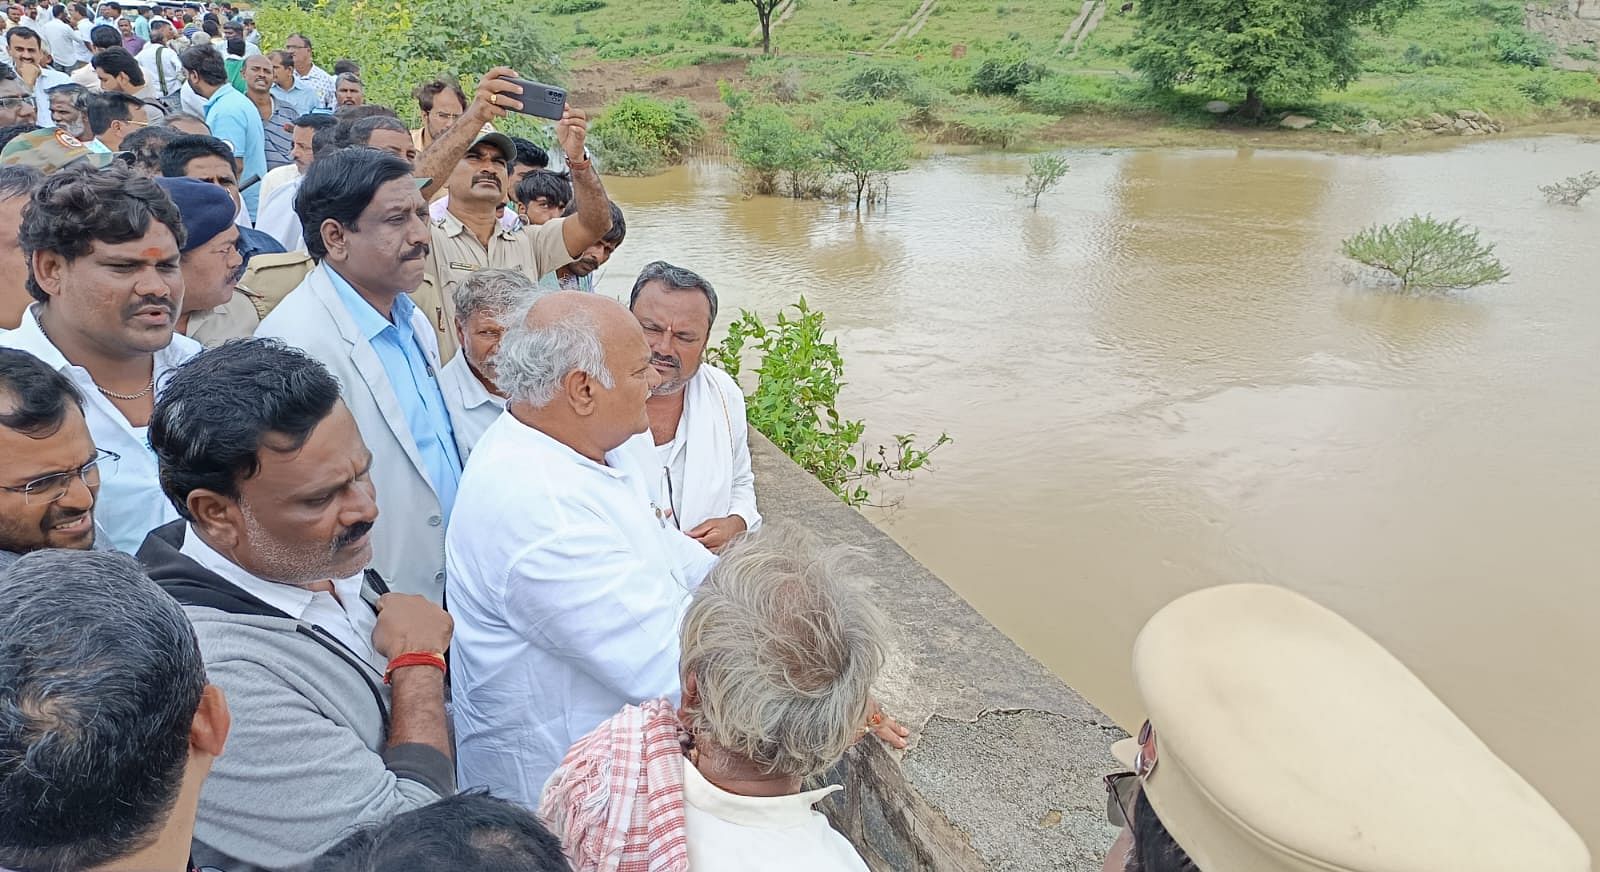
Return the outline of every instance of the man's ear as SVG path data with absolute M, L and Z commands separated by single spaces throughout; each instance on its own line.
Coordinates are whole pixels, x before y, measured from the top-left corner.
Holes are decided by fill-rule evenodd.
M 61 285 L 61 278 L 67 266 L 67 258 L 56 252 L 39 250 L 34 252 L 30 260 L 31 271 L 37 285 L 48 295 L 53 297 L 59 294 Z
M 236 500 L 207 489 L 197 489 L 190 492 L 186 500 L 186 507 L 193 518 L 193 525 L 207 537 L 222 554 L 231 554 L 240 544 L 242 526 Z
M 190 746 L 194 751 L 212 758 L 219 757 L 223 752 L 228 734 L 231 728 L 231 717 L 222 688 L 209 684 L 204 687 L 190 730 Z
M 347 232 L 345 227 L 333 218 L 327 218 L 322 223 L 320 227 L 321 236 L 329 258 L 338 261 L 344 261 L 347 244 Z
M 580 370 L 573 370 L 562 379 L 561 384 L 567 400 L 577 414 L 584 417 L 593 414 L 596 408 L 596 396 L 594 380 L 587 373 Z

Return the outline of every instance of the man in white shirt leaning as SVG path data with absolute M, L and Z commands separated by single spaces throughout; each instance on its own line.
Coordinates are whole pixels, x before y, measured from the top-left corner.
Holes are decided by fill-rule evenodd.
M 628 302 L 651 347 L 651 364 L 663 377 L 647 404 L 660 481 L 656 496 L 676 527 L 715 553 L 735 536 L 760 524 L 750 457 L 744 398 L 735 380 L 719 369 L 702 363 L 718 308 L 716 293 L 708 281 L 693 272 L 660 260 L 647 264 L 634 284 Z
M 97 169 L 95 165 L 111 157 L 91 154 L 46 178 L 25 214 L 19 236 L 29 269 L 28 290 L 35 299 L 16 330 L 0 335 L 0 345 L 28 351 L 68 377 L 84 395 L 84 413 L 96 446 L 120 455 L 116 475 L 102 480 L 97 506 L 98 521 L 111 547 L 133 552 L 151 529 L 178 517 L 160 493 L 155 462 L 145 432 L 154 404 L 170 371 L 200 350 L 199 344 L 174 332 L 183 290 L 179 243 L 184 233 L 180 215 L 166 194 L 152 181 L 120 165 Z
M 520 310 L 545 293 L 523 272 L 507 269 L 486 269 L 474 273 L 452 290 L 456 329 L 461 351 L 444 366 L 440 374 L 440 383 L 450 415 L 461 457 L 465 463 L 474 445 L 505 409 L 505 395 L 496 384 L 492 357 L 498 348 L 507 323 L 520 315 Z
M 659 379 L 639 325 L 621 305 L 597 295 L 561 291 L 540 298 L 508 329 L 495 360 L 497 381 L 509 396 L 508 408 L 476 445 L 445 540 L 450 609 L 455 620 L 453 710 L 458 746 L 458 781 L 464 788 L 487 787 L 495 794 L 534 807 L 544 783 L 574 741 L 625 705 L 678 694 L 678 627 L 691 593 L 716 561 L 713 555 L 674 528 L 650 498 L 650 471 L 624 443 L 649 429 L 644 400 Z

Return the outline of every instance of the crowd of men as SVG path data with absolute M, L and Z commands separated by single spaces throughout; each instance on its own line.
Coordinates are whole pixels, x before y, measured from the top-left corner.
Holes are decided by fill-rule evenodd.
M 569 107 L 553 132 L 557 155 L 493 129 L 520 94 L 511 69 L 490 70 L 469 95 L 449 77 L 417 85 L 418 130 L 365 99 L 359 68 L 320 69 L 304 35 L 265 53 L 248 17 L 102 6 L 13 4 L 0 80 L 0 690 L 0 866 L 16 872 L 355 869 L 865 870 L 865 863 L 812 806 L 836 788 L 803 789 L 866 735 L 903 749 L 909 732 L 881 711 L 870 688 L 885 660 L 882 625 L 839 554 L 788 525 L 761 526 L 739 385 L 702 359 L 719 313 L 714 285 L 696 271 L 658 259 L 636 276 L 624 304 L 593 293 L 593 277 L 625 238 L 625 220 L 590 160 L 585 113 Z M 1126 755 L 1136 771 L 1107 781 L 1126 829 L 1107 869 L 1588 869 L 1583 846 L 1554 812 L 1391 658 L 1335 616 L 1273 587 L 1173 604 L 1147 631 L 1136 661 L 1153 719 Z M 1351 742 L 1352 711 L 1416 741 L 1400 759 Z M 1301 837 L 1284 809 L 1305 809 L 1380 846 L 1364 855 L 1339 837 Z M 1297 792 L 1274 775 L 1299 765 L 1283 748 L 1321 755 L 1316 783 Z M 1452 784 L 1444 800 L 1393 774 L 1409 764 Z M 1385 864 L 1409 835 L 1419 861 Z M 1359 699 L 1329 693 L 1351 685 L 1378 689 Z M 1249 746 L 1262 735 L 1295 737 L 1289 745 Z M 1198 643 L 1232 656 L 1195 659 Z

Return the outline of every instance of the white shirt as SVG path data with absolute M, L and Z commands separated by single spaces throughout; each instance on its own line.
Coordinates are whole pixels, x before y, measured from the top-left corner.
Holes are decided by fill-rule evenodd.
M 471 370 L 464 352 L 459 352 L 440 370 L 439 383 L 451 420 L 459 453 L 464 463 L 478 441 L 505 409 L 506 400 L 489 392 Z
M 160 96 L 167 96 L 180 90 L 186 82 L 186 76 L 182 67 L 178 52 L 167 46 L 153 42 L 148 42 L 135 57 L 145 73 L 146 87 Z M 163 71 L 166 90 L 162 93 Z
M 332 593 L 264 580 L 252 575 L 204 542 L 190 524 L 186 531 L 180 553 L 269 606 L 295 619 L 318 627 L 332 636 L 352 653 L 364 660 L 380 675 L 387 670 L 387 660 L 376 652 L 371 641 L 377 618 L 373 608 L 363 600 L 364 575 L 360 574 L 332 581 L 337 597 Z
M 843 788 L 836 785 L 793 795 L 773 797 L 746 797 L 726 792 L 707 781 L 694 766 L 686 763 L 684 793 L 689 868 L 697 872 L 746 872 L 757 868 L 763 872 L 867 872 L 868 868 L 848 841 L 830 826 L 826 818 L 812 807 L 815 803 Z
M 270 235 L 291 252 L 306 249 L 302 225 L 293 205 L 304 177 L 298 175 L 277 186 L 269 193 L 263 193 L 258 202 L 258 213 L 254 228 Z
M 702 364 L 685 388 L 685 404 L 672 440 L 657 447 L 655 497 L 664 508 L 670 506 L 675 525 L 687 532 L 703 522 L 732 515 L 740 516 L 750 530 L 760 526 L 748 440 L 744 397 L 730 376 L 709 364 Z
M 265 204 L 273 191 L 280 186 L 297 178 L 302 174 L 297 163 L 292 161 L 288 163 L 274 168 L 268 171 L 260 183 L 260 203 Z
M 51 55 L 59 65 L 70 66 L 83 59 L 87 52 L 71 26 L 62 20 L 51 18 L 40 25 L 37 30 L 47 44 Z
M 18 328 L 0 336 L 0 346 L 27 351 L 70 379 L 83 395 L 86 420 L 96 447 L 121 455 L 113 475 L 103 477 L 96 503 L 96 519 L 116 550 L 135 553 L 149 531 L 179 517 L 159 486 L 156 460 L 143 428 L 134 428 L 112 402 L 100 393 L 88 371 L 67 361 L 60 351 L 43 335 L 35 315 L 42 304 L 34 303 L 28 307 Z M 168 346 L 154 354 L 156 393 L 160 393 L 171 370 L 201 350 L 199 343 L 175 333 Z
M 53 87 L 74 82 L 69 75 L 48 67 L 42 67 L 40 74 L 32 90 L 36 105 L 37 124 L 42 127 L 55 127 L 54 121 L 50 116 L 48 90 Z
M 506 413 L 498 418 L 479 441 L 465 473 L 446 537 L 447 594 L 455 625 L 451 667 L 460 788 L 489 787 L 496 795 L 536 808 L 544 784 L 572 743 L 625 705 L 679 693 L 679 626 L 691 594 L 715 562 L 715 556 L 669 525 L 647 495 L 650 471 L 637 460 L 638 448 L 610 450 L 601 465 Z

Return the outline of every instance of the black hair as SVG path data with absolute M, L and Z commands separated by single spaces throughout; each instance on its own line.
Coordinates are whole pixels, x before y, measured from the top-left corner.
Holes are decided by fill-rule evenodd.
M 480 792 L 468 791 L 398 815 L 385 824 L 361 829 L 333 847 L 313 864 L 313 872 L 411 872 L 415 870 L 469 869 L 478 872 L 571 872 L 559 842 L 531 812 L 515 804 Z
M 398 117 L 394 110 L 389 107 L 378 104 L 368 104 L 357 106 L 347 106 L 339 108 L 334 114 L 335 119 L 346 124 L 350 124 L 364 118 L 382 116 L 394 118 Z
M 208 13 L 201 23 L 201 29 L 205 34 L 213 39 L 221 38 L 220 29 L 216 16 Z
M 191 728 L 207 681 L 195 634 L 181 607 L 145 574 L 132 556 L 100 551 L 42 550 L 25 555 L 0 577 L 0 865 L 21 870 L 73 870 L 102 866 L 143 847 L 164 826 L 180 793 L 189 757 Z
M 64 420 L 69 402 L 81 409 L 83 401 L 82 395 L 70 380 L 30 353 L 10 348 L 0 348 L 0 396 L 10 411 L 0 411 L 0 427 L 21 433 L 32 438 L 46 438 L 58 431 Z
M 401 133 L 410 136 L 410 129 L 396 117 L 385 115 L 373 115 L 357 120 L 349 125 L 348 133 L 345 138 L 348 145 L 369 145 L 371 135 L 378 130 L 388 130 Z
M 181 250 L 186 235 L 178 210 L 165 192 L 152 180 L 115 164 L 99 170 L 82 162 L 75 162 L 50 175 L 36 192 L 23 213 L 18 239 L 29 262 L 28 290 L 36 300 L 47 303 L 49 297 L 37 283 L 32 268 L 33 254 L 42 251 L 57 253 L 71 262 L 88 254 L 95 242 L 116 244 L 138 240 L 148 232 L 153 221 L 166 225 Z
M 307 113 L 299 116 L 292 122 L 295 127 L 301 127 L 319 130 L 336 126 L 340 122 L 329 113 Z
M 125 48 L 118 47 L 106 49 L 94 55 L 90 62 L 95 70 L 102 71 L 111 76 L 125 73 L 132 84 L 142 88 L 145 84 L 145 76 L 142 67 Z
M 20 135 L 42 129 L 36 124 L 19 124 L 0 127 L 0 151 L 13 139 Z M 0 74 L 0 81 L 5 81 L 8 77 Z M 0 65 L 7 70 L 11 69 L 1 64 Z M 15 78 L 14 71 L 9 78 Z
M 227 162 L 230 166 L 234 166 L 234 155 L 232 150 L 223 140 L 210 136 L 189 134 L 179 136 L 166 144 L 161 153 L 161 174 L 166 177 L 185 177 L 189 163 L 194 159 L 207 156 L 216 156 Z
M 152 125 L 136 128 L 123 139 L 120 148 L 123 153 L 131 156 L 131 164 L 147 175 L 161 175 L 161 156 L 167 144 L 184 135 L 181 131 L 171 128 Z
M 65 6 L 60 3 L 55 3 L 51 8 L 52 16 L 58 18 L 65 18 Z
M 520 137 L 510 137 L 515 147 L 514 165 L 526 165 L 540 170 L 549 166 L 549 156 L 546 150 L 527 139 Z
M 122 37 L 116 28 L 109 25 L 96 25 L 91 29 L 90 38 L 90 43 L 92 47 L 104 50 L 116 47 L 122 47 Z
M 412 174 L 412 164 L 389 152 L 366 147 L 354 147 L 336 151 L 315 161 L 306 173 L 296 196 L 295 210 L 302 223 L 307 251 L 314 260 L 321 261 L 328 255 L 321 231 L 324 221 L 332 219 L 351 231 L 357 230 L 357 222 L 382 185 Z
M 240 481 L 256 476 L 264 437 L 287 437 L 289 451 L 301 447 L 316 427 L 330 415 L 339 399 L 339 384 L 323 365 L 302 351 L 274 339 L 250 338 L 234 340 L 199 354 L 175 370 L 156 403 L 149 422 L 149 440 L 158 462 L 160 487 L 182 517 L 193 521 L 186 502 L 192 492 L 201 488 L 236 499 Z
M 621 208 L 614 202 L 610 202 L 610 211 L 612 222 L 611 228 L 601 237 L 600 242 L 610 243 L 614 246 L 620 246 L 626 237 L 626 224 Z M 566 206 L 561 217 L 569 217 L 576 214 L 578 210 L 578 203 L 574 200 Z
M 650 282 L 659 282 L 672 290 L 698 290 L 706 297 L 709 309 L 708 331 L 715 323 L 719 307 L 718 297 L 710 282 L 697 273 L 662 260 L 658 260 L 646 264 L 632 286 L 627 306 L 632 311 L 641 292 Z
M 30 197 L 43 183 L 45 175 L 36 168 L 19 165 L 0 166 L 0 202 L 20 197 Z M 0 128 L 0 136 L 5 131 Z
M 462 105 L 464 110 L 468 103 L 465 93 L 457 80 L 450 76 L 442 75 L 418 86 L 413 92 L 413 96 L 417 101 L 423 114 L 431 112 L 437 95 L 447 90 L 451 91 Z
M 180 54 L 180 62 L 185 70 L 197 74 L 205 84 L 220 86 L 228 83 L 228 75 L 224 60 L 215 48 L 208 45 L 191 47 Z
M 359 75 L 360 71 L 360 66 L 355 60 L 347 58 L 343 58 L 336 61 L 333 66 L 332 71 L 335 76 L 350 73 Z
M 97 138 L 107 132 L 115 120 L 129 121 L 133 120 L 133 109 L 145 106 L 143 101 L 131 95 L 118 92 L 99 91 L 89 94 L 85 109 L 91 131 Z
M 1135 799 L 1133 820 L 1131 824 L 1133 843 L 1126 865 L 1126 872 L 1200 872 L 1199 868 L 1170 834 L 1151 805 L 1144 792 L 1140 791 Z
M 8 49 L 14 39 L 32 39 L 42 48 L 43 42 L 38 32 L 30 27 L 23 25 L 19 25 L 8 29 L 5 33 L 5 41 Z
M 571 203 L 573 194 L 570 182 L 563 174 L 541 170 L 532 172 L 523 177 L 516 185 L 513 196 L 518 203 L 525 205 L 540 197 L 544 198 L 548 204 L 564 208 Z
M 312 140 L 312 147 L 314 158 L 319 159 L 344 147 L 343 141 L 349 130 L 348 125 L 342 124 L 331 115 L 324 115 L 334 123 L 327 125 L 316 125 Z

